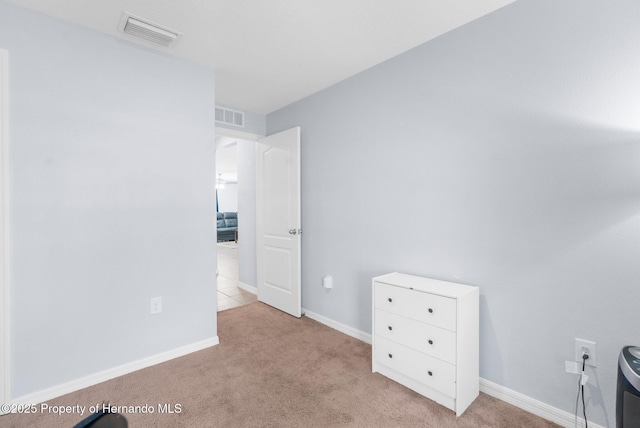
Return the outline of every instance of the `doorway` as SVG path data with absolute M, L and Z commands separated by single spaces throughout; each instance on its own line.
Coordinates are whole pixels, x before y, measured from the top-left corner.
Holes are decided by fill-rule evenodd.
M 301 269 L 300 178 L 300 128 L 296 127 L 265 137 L 248 140 L 243 132 L 215 128 L 221 146 L 235 144 L 237 148 L 238 182 L 238 273 L 237 288 L 232 291 L 242 295 L 241 290 L 257 296 L 259 300 L 296 317 L 301 317 Z M 223 307 L 237 304 L 229 300 L 232 296 L 222 294 L 218 296 Z M 234 287 L 229 282 L 222 280 L 223 287 Z M 220 249 L 220 255 L 226 254 L 225 249 Z M 231 141 L 225 141 L 224 137 L 230 137 Z M 232 270 L 230 279 L 235 280 Z M 239 154 L 244 150 L 244 156 Z
M 228 228 L 221 233 L 219 228 L 217 247 L 217 307 L 218 311 L 234 308 L 257 301 L 255 239 L 255 141 L 259 136 L 216 127 L 216 162 L 217 226 L 219 226 L 221 217 L 237 215 L 237 228 L 234 232 Z M 226 226 L 226 221 L 222 221 L 222 226 Z

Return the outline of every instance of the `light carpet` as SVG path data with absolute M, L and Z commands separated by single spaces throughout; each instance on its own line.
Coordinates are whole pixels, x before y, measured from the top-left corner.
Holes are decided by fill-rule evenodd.
M 261 303 L 253 304 L 220 312 L 218 316 L 219 345 L 111 380 L 52 400 L 47 405 L 93 405 L 107 401 L 116 406 L 152 406 L 155 413 L 125 412 L 130 427 L 427 427 L 448 428 L 509 427 L 558 427 L 552 423 L 483 393 L 458 419 L 453 412 L 378 374 L 371 373 L 371 346 L 305 317 L 297 319 Z M 71 427 L 82 418 L 75 414 L 59 415 L 38 413 L 29 415 L 7 415 L 0 417 L 0 427 Z M 167 406 L 178 413 L 159 413 L 158 405 Z

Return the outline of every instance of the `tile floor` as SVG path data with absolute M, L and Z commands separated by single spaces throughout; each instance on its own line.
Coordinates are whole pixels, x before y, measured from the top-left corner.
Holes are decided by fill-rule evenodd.
M 220 311 L 237 307 L 257 301 L 257 296 L 239 288 L 238 285 L 239 278 L 238 273 L 238 251 L 237 244 L 233 242 L 222 242 L 217 244 L 218 258 L 217 291 L 217 309 Z

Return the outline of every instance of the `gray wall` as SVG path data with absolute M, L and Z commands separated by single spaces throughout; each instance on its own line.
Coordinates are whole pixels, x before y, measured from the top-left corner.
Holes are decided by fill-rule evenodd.
M 238 247 L 239 281 L 251 287 L 257 287 L 256 234 L 256 143 L 252 141 L 238 140 L 237 144 L 238 174 L 238 193 L 239 239 Z
M 638 344 L 638 313 L 640 269 L 640 73 L 640 2 L 629 0 L 522 0 L 303 100 L 267 116 L 268 135 L 298 125 L 302 130 L 303 307 L 365 332 L 371 332 L 371 277 L 393 270 L 480 286 L 481 293 L 481 377 L 573 414 L 577 379 L 564 372 L 564 361 L 573 359 L 575 337 L 592 340 L 598 345 L 598 366 L 586 387 L 589 419 L 601 424 L 613 425 L 617 355 L 623 345 Z M 320 286 L 323 275 L 333 274 L 335 288 L 328 293 Z
M 223 212 L 238 212 L 238 185 L 235 183 L 226 183 L 223 189 L 217 189 L 218 203 L 218 211 Z
M 214 190 L 215 151 L 214 138 L 214 72 L 182 60 L 0 2 L 0 46 L 10 52 L 11 274 L 11 395 L 16 398 L 130 362 L 216 336 Z M 150 297 L 163 296 L 163 314 L 149 316 Z

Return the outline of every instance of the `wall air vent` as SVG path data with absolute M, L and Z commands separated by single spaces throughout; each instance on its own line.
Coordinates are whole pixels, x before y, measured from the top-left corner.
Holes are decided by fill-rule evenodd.
M 221 123 L 235 126 L 240 127 L 244 127 L 244 113 L 240 111 L 228 109 L 229 108 L 215 107 L 215 121 Z
M 143 39 L 149 42 L 166 47 L 171 47 L 175 45 L 183 34 L 173 30 L 159 25 L 150 21 L 125 12 L 124 11 L 120 24 L 119 29 L 126 34 L 136 38 Z

